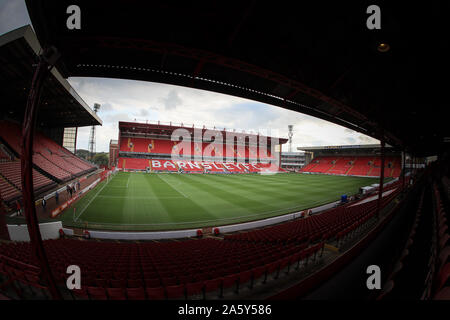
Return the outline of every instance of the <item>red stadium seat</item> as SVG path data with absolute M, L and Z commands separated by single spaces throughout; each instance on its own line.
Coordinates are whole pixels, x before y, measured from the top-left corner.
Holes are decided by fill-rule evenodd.
M 95 285 L 98 287 L 102 287 L 104 288 L 108 286 L 108 281 L 105 279 L 95 279 Z
M 184 298 L 185 296 L 185 286 L 183 285 L 174 285 L 172 286 L 168 286 L 164 289 L 166 289 L 167 297 L 169 299 L 177 299 Z
M 144 288 L 126 288 L 126 290 L 127 298 L 130 300 L 146 300 L 146 297 Z
M 267 279 L 267 277 L 268 275 L 274 273 L 274 272 L 279 270 L 279 265 L 280 265 L 279 261 L 275 261 L 266 265 L 266 277 L 264 281 L 265 283 Z
M 246 270 L 248 271 L 244 271 L 240 273 L 239 272 L 238 280 L 239 278 L 238 283 L 237 292 L 239 292 L 239 288 L 241 287 L 242 289 L 242 286 L 251 280 L 252 280 L 252 274 L 253 274 L 252 270 Z
M 380 157 L 370 157 L 356 156 L 350 157 L 342 156 L 322 157 L 315 157 L 310 163 L 301 169 L 301 172 L 307 172 L 346 175 L 369 176 L 379 176 L 381 171 L 381 162 Z M 399 177 L 401 170 L 401 160 L 399 156 L 394 158 L 386 158 L 385 165 L 385 170 L 384 177 Z
M 439 272 L 437 282 L 437 288 L 436 290 L 438 291 L 444 287 L 446 286 L 450 286 L 450 263 L 448 263 L 444 265 Z
M 161 286 L 161 282 L 159 278 L 154 278 L 150 279 L 146 279 L 144 280 L 146 288 L 153 288 Z
M 126 292 L 128 300 L 146 300 L 145 292 L 144 288 L 126 288 Z
M 265 266 L 260 266 L 252 269 L 252 279 L 251 286 L 253 286 L 255 281 L 260 278 L 265 274 L 266 270 Z
M 127 287 L 130 288 L 135 288 L 144 287 L 143 283 L 141 279 L 128 279 L 127 282 Z
M 437 292 L 433 298 L 433 300 L 446 300 L 446 301 L 450 300 L 450 286 L 442 288 L 439 292 Z
M 221 287 L 222 283 L 222 278 L 215 278 L 217 279 L 213 279 L 204 281 L 204 288 L 205 292 L 211 292 L 217 290 Z
M 187 283 L 186 284 L 186 295 L 189 296 L 198 295 L 203 293 L 204 285 L 204 283 L 200 281 L 201 282 Z
M 122 288 L 106 288 L 108 296 L 110 300 L 126 300 L 125 290 Z
M 80 289 L 74 289 L 72 290 L 76 298 L 80 300 L 87 300 L 89 299 L 88 290 L 87 292 L 87 287 L 82 286 Z
M 119 280 L 117 279 L 112 279 L 108 282 L 110 282 L 110 286 L 114 288 L 125 288 L 127 285 L 127 281 L 124 279 Z
M 233 274 L 223 277 L 222 286 L 225 290 L 225 288 L 229 288 L 235 286 L 237 283 L 239 278 L 239 274 Z
M 150 300 L 165 300 L 166 298 L 164 287 L 158 287 L 154 288 L 146 288 L 146 292 L 147 296 Z
M 163 277 L 161 280 L 162 284 L 167 287 L 168 286 L 172 286 L 177 284 L 177 279 L 174 277 Z
M 107 300 L 108 298 L 106 294 L 105 288 L 101 287 L 88 287 L 87 290 L 90 297 L 95 300 Z

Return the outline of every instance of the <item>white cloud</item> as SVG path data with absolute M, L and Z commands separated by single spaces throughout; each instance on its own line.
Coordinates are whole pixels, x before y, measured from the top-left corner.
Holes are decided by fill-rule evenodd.
M 214 127 L 258 132 L 270 128 L 272 134 L 282 137 L 287 137 L 287 125 L 294 124 L 294 146 L 339 145 L 358 143 L 376 143 L 377 141 L 354 131 L 311 117 L 292 111 L 244 99 L 206 91 L 169 85 L 139 81 L 93 78 L 70 78 L 69 81 L 82 98 L 91 106 L 95 103 L 101 103 L 99 115 L 103 122 L 103 126 L 96 127 L 97 135 L 96 147 L 97 151 L 109 151 L 109 140 L 118 138 L 118 121 L 157 121 L 189 124 L 199 126 Z M 0 0 L 0 34 L 4 33 L 26 24 L 31 24 L 24 0 Z M 77 148 L 88 149 L 90 127 L 79 128 L 77 142 Z
M 168 94 L 167 97 L 160 98 L 164 105 L 166 110 L 172 110 L 176 109 L 177 106 L 182 104 L 182 101 L 175 90 L 171 90 Z
M 294 147 L 301 146 L 360 144 L 365 143 L 378 143 L 376 140 L 351 130 L 311 117 L 292 111 L 231 96 L 200 90 L 156 83 L 126 80 L 93 78 L 70 78 L 69 81 L 82 98 L 92 107 L 95 102 L 102 105 L 99 115 L 103 122 L 103 126 L 97 128 L 97 151 L 109 151 L 109 141 L 118 137 L 118 121 L 156 121 L 191 124 L 198 126 L 234 128 L 238 131 L 245 130 L 261 131 L 268 128 L 272 129 L 272 134 L 287 137 L 287 125 L 294 124 Z M 0 0 L 0 35 L 30 22 L 24 0 Z M 77 148 L 88 149 L 89 127 L 79 128 L 77 142 Z
M 270 129 L 272 135 L 287 138 L 289 124 L 294 125 L 294 133 L 293 144 L 295 149 L 299 146 L 338 145 L 377 143 L 378 141 L 354 131 L 322 120 L 293 111 L 227 95 L 200 90 L 156 83 L 126 80 L 93 78 L 70 78 L 69 81 L 82 98 L 91 106 L 96 102 L 102 105 L 99 115 L 103 122 L 103 126 L 97 128 L 97 151 L 109 151 L 109 140 L 118 138 L 118 121 L 142 121 L 182 123 L 188 125 L 213 127 L 260 132 Z M 88 148 L 89 128 L 81 128 L 79 132 L 77 148 Z M 287 145 L 282 148 L 287 151 Z

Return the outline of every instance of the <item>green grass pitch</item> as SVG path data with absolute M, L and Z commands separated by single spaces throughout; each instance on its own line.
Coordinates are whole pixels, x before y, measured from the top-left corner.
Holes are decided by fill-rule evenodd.
M 76 227 L 88 225 L 91 229 L 124 230 L 170 230 L 224 225 L 266 218 L 310 208 L 334 201 L 339 200 L 341 195 L 346 194 L 350 195 L 358 192 L 360 187 L 379 182 L 377 178 L 298 174 L 279 174 L 275 175 L 243 174 L 230 175 L 210 174 L 178 174 L 132 173 L 120 172 L 107 181 L 102 182 L 81 199 L 63 212 L 60 217 L 64 225 Z

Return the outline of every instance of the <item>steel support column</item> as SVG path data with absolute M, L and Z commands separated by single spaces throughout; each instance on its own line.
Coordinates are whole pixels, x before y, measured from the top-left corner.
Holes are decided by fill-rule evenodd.
M 411 153 L 410 155 L 410 159 L 409 163 L 410 163 L 409 167 L 410 171 L 409 169 L 410 176 L 409 174 L 410 179 L 410 183 L 411 183 L 413 175 L 413 159 Z
M 381 141 L 381 167 L 379 183 L 379 188 L 376 213 L 377 217 L 379 217 L 379 215 L 381 207 L 381 201 L 383 192 L 384 176 L 385 155 L 385 144 L 384 137 L 382 137 L 380 143 Z
M 75 136 L 74 149 L 74 153 L 76 156 L 77 147 L 76 149 L 77 141 L 78 127 L 75 127 Z
M 402 160 L 402 172 L 401 170 L 402 174 L 402 190 L 404 190 L 405 186 L 405 176 L 406 166 L 405 168 L 406 164 L 406 154 L 403 150 L 402 155 L 403 153 Z
M 44 50 L 43 54 L 39 56 L 39 60 L 33 76 L 32 82 L 27 101 L 23 123 L 22 134 L 21 165 L 21 179 L 24 208 L 29 235 L 34 254 L 39 262 L 42 276 L 46 280 L 50 292 L 53 299 L 59 300 L 62 298 L 51 271 L 46 253 L 44 249 L 35 208 L 32 171 L 33 140 L 38 108 L 44 81 L 48 75 L 57 55 L 55 51 L 51 50 Z

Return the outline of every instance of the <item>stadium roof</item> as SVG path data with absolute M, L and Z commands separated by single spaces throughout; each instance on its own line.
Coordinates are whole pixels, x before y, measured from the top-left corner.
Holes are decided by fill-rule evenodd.
M 289 140 L 285 138 L 270 137 L 257 133 L 258 134 L 247 132 L 238 132 L 231 130 L 216 128 L 213 129 L 204 127 L 200 127 L 189 126 L 182 124 L 177 124 L 147 123 L 131 122 L 127 122 L 119 121 L 119 128 L 120 134 L 125 133 L 136 135 L 171 135 L 175 130 L 179 129 L 183 129 L 187 130 L 190 134 L 195 136 L 195 130 L 201 130 L 202 136 L 207 129 L 211 132 L 220 132 L 224 140 L 230 133 L 233 137 L 237 137 L 239 139 L 244 139 L 249 136 L 260 137 L 267 137 L 267 142 L 271 141 L 272 139 L 276 139 L 276 144 L 284 144 Z
M 343 155 L 363 155 L 361 154 L 370 155 L 377 155 L 381 154 L 381 144 L 366 144 L 364 145 L 345 145 L 325 146 L 303 147 L 299 147 L 296 149 L 305 152 L 313 153 L 319 155 L 334 155 L 338 154 Z M 399 155 L 401 151 L 389 145 L 386 145 L 385 153 L 389 155 Z
M 381 30 L 369 30 L 366 26 L 368 1 L 345 4 L 341 1 L 327 2 L 293 2 L 223 1 L 168 2 L 164 1 L 60 1 L 26 0 L 31 20 L 41 43 L 55 46 L 62 54 L 58 67 L 63 76 L 86 76 L 124 78 L 167 83 L 220 92 L 255 100 L 312 115 L 378 138 L 382 130 L 387 143 L 419 155 L 434 154 L 447 147 L 443 140 L 450 135 L 447 119 L 441 115 L 448 106 L 446 81 L 441 81 L 450 71 L 449 37 L 446 33 L 449 2 L 408 5 L 392 1 L 381 4 Z M 67 6 L 78 3 L 82 11 L 81 30 L 67 30 Z M 380 43 L 388 43 L 391 49 L 385 53 L 378 50 Z
M 9 118 L 19 121 L 23 120 L 27 98 L 33 75 L 33 67 L 37 62 L 37 55 L 42 49 L 31 27 L 25 26 L 0 36 L 0 92 L 2 99 L 0 118 Z M 76 127 L 92 125 L 101 125 L 102 121 L 81 98 L 56 69 L 52 69 L 50 78 L 45 80 L 38 117 L 39 126 L 52 127 Z
M 364 145 L 344 145 L 326 146 L 322 146 L 302 147 L 298 147 L 297 150 L 308 151 L 331 149 L 380 149 L 382 145 L 378 144 L 368 144 Z M 386 144 L 386 148 L 391 148 L 391 146 L 387 145 Z

